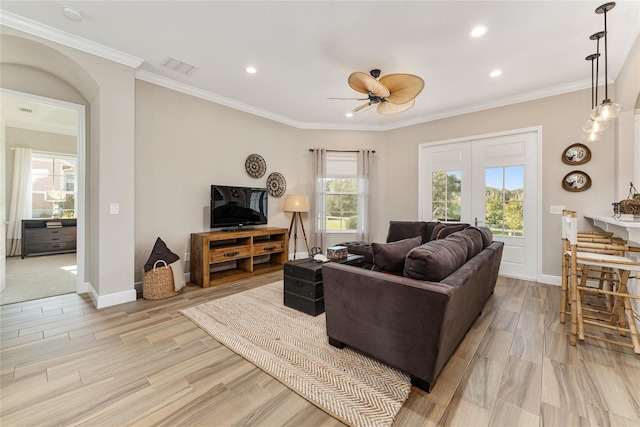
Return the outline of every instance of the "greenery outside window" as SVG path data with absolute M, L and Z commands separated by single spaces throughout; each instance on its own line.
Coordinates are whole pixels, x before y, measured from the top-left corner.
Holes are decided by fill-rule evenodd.
M 509 167 L 486 168 L 485 173 L 485 222 L 495 235 L 516 236 L 524 236 L 524 166 L 513 166 Z
M 60 218 L 76 218 L 76 186 L 77 160 L 75 156 L 34 152 L 32 156 L 31 167 L 32 191 L 32 218 L 52 218 L 56 211 Z M 51 190 L 60 191 L 64 196 L 64 200 L 59 202 L 47 200 L 46 193 Z
M 357 229 L 357 215 L 358 193 L 357 170 L 357 153 L 343 152 L 327 153 L 326 170 L 327 177 L 324 181 L 325 199 L 325 212 L 326 214 L 324 219 L 327 232 L 355 232 Z
M 454 170 L 452 171 L 440 171 L 432 173 L 432 219 L 440 221 L 460 221 L 461 215 L 461 188 L 462 170 Z

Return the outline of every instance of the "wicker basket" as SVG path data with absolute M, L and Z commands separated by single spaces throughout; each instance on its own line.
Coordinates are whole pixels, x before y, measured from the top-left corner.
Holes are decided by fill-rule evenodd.
M 632 214 L 636 216 L 640 215 L 640 195 L 634 186 L 631 181 L 629 193 L 627 199 L 620 201 L 620 213 L 625 214 Z
M 149 300 L 159 300 L 175 296 L 181 293 L 182 289 L 176 293 L 175 289 L 172 270 L 165 261 L 159 260 L 154 263 L 153 269 L 147 272 L 144 272 L 143 279 L 143 298 Z M 164 266 L 156 266 L 160 263 L 164 263 Z

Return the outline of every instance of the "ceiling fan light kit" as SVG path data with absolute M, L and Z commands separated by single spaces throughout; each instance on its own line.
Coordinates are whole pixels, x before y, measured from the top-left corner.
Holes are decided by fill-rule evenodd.
M 595 40 L 597 43 L 597 50 L 595 54 L 588 55 L 585 59 L 591 62 L 591 71 L 592 109 L 590 113 L 590 119 L 584 123 L 582 128 L 585 133 L 583 136 L 583 141 L 589 142 L 597 140 L 602 132 L 607 129 L 609 125 L 609 121 L 618 117 L 622 110 L 621 105 L 610 100 L 608 96 L 608 75 L 607 40 L 607 23 L 606 14 L 615 7 L 615 2 L 610 2 L 602 5 L 595 9 L 595 14 L 604 14 L 604 30 L 595 33 L 590 36 L 590 40 Z M 598 99 L 598 87 L 597 83 L 599 71 L 600 43 L 600 38 L 604 38 L 605 97 L 601 104 L 597 105 Z M 594 70 L 594 61 L 595 63 L 595 73 Z
M 398 73 L 387 75 L 380 77 L 381 71 L 378 69 L 372 69 L 369 74 L 362 72 L 355 72 L 350 75 L 347 80 L 350 87 L 354 90 L 360 93 L 366 94 L 368 98 L 345 98 L 352 100 L 362 100 L 367 101 L 351 111 L 351 113 L 355 113 L 367 110 L 377 105 L 377 113 L 384 115 L 388 115 L 400 113 L 408 110 L 415 105 L 415 98 L 420 94 L 424 87 L 424 80 L 420 77 L 415 75 Z M 346 99 L 344 98 L 331 98 L 334 99 Z

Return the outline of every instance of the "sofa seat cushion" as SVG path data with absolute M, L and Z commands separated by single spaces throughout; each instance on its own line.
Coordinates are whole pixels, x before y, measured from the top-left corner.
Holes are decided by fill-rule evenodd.
M 462 239 L 443 239 L 432 241 L 417 247 L 411 250 L 406 257 L 403 276 L 419 280 L 438 282 L 448 276 L 464 264 L 467 260 L 467 256 L 468 250 L 466 241 Z
M 420 235 L 415 237 L 389 243 L 372 243 L 371 245 L 373 254 L 374 270 L 392 273 L 402 274 L 404 269 L 405 259 L 409 251 L 421 244 L 422 240 Z

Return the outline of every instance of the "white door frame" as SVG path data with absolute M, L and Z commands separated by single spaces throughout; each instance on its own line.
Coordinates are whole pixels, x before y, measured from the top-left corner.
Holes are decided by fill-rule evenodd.
M 69 102 L 3 88 L 0 88 L 0 94 L 6 95 L 30 101 L 68 109 L 75 111 L 78 115 L 77 142 L 77 183 L 76 206 L 77 230 L 77 248 L 76 252 L 77 274 L 76 293 L 84 293 L 88 292 L 87 282 L 85 278 L 85 195 L 86 189 L 85 185 L 86 149 L 86 110 L 84 105 Z
M 537 165 L 536 178 L 537 194 L 535 202 L 536 206 L 535 210 L 536 214 L 536 255 L 537 260 L 535 269 L 536 273 L 536 280 L 541 283 L 542 273 L 542 267 L 541 263 L 542 257 L 542 126 L 535 126 L 533 127 L 523 128 L 491 133 L 468 136 L 446 140 L 437 141 L 419 144 L 418 149 L 418 218 L 421 219 L 431 216 L 431 212 L 425 212 L 425 201 L 426 188 L 424 188 L 426 181 L 426 172 L 422 161 L 427 149 L 438 145 L 459 143 L 474 140 L 506 136 L 524 133 L 535 132 L 537 137 Z

